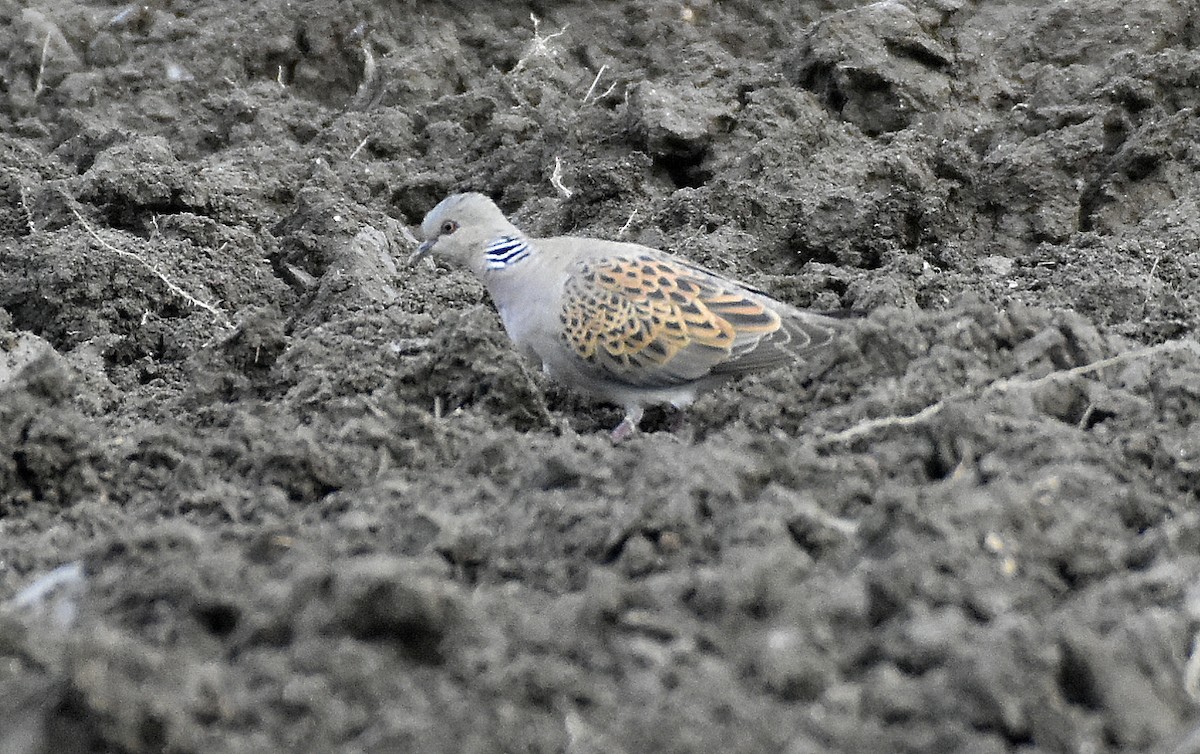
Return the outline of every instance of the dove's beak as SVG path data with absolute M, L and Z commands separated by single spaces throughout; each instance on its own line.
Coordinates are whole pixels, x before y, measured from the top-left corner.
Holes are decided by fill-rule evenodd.
M 409 264 L 414 263 L 428 256 L 434 245 L 435 241 L 431 240 L 427 240 L 419 245 L 414 253 L 409 257 Z

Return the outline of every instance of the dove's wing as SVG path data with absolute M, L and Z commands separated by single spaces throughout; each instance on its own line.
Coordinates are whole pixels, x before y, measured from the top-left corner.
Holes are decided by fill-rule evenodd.
M 836 321 L 789 307 L 749 288 L 684 261 L 649 251 L 579 260 L 568 270 L 559 315 L 565 342 L 573 353 L 609 379 L 636 387 L 665 388 L 683 385 L 707 377 L 767 369 L 803 358 L 804 354 L 831 342 L 837 333 Z

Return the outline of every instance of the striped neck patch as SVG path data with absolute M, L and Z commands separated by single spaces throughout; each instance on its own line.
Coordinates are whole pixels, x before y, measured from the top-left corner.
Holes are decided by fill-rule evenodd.
M 524 238 L 519 236 L 502 236 L 489 243 L 485 249 L 485 269 L 490 270 L 501 270 L 512 266 L 529 256 L 532 252 L 532 248 Z

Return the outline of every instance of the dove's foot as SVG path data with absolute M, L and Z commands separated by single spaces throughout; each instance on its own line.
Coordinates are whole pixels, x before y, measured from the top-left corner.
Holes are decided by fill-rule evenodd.
M 690 437 L 693 431 L 686 409 L 678 407 L 670 418 L 668 425 L 668 430 L 674 435 L 678 437 Z
M 627 408 L 626 414 L 622 421 L 611 431 L 610 436 L 614 444 L 622 442 L 632 436 L 636 431 L 643 415 L 643 409 L 639 407 Z

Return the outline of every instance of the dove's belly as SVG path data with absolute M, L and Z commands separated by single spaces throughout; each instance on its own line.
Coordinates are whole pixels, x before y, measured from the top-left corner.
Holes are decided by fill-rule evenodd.
M 543 369 L 550 377 L 563 384 L 593 398 L 623 406 L 645 406 L 669 404 L 682 409 L 694 402 L 697 394 L 724 382 L 724 378 L 707 377 L 683 384 L 666 387 L 650 387 L 621 381 L 578 358 L 563 347 L 548 353 L 535 354 L 542 362 Z

